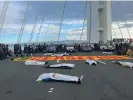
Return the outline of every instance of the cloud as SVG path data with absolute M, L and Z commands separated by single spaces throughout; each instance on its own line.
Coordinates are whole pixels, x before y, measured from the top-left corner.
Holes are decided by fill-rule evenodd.
M 120 28 L 118 28 L 118 24 L 115 22 L 112 23 L 112 37 L 115 38 L 122 38 L 123 35 L 123 38 L 130 38 L 130 34 L 132 39 L 133 37 L 133 21 L 127 21 L 127 23 L 126 23 L 122 21 L 120 22 L 119 23 Z M 114 28 L 114 29 L 113 30 L 113 28 Z M 129 32 L 128 33 L 128 31 L 129 31 Z M 121 33 L 122 33 L 122 34 L 121 35 Z
M 12 2 L 14 1 L 10 2 L 9 3 L 6 15 L 4 23 L 5 25 L 8 24 L 13 24 L 14 23 L 18 24 L 23 23 L 20 21 L 22 21 L 24 17 L 24 13 L 26 8 L 27 7 L 23 5 L 18 2 Z
M 84 20 L 67 20 L 63 21 L 63 24 L 69 24 L 67 25 L 72 24 L 83 24 Z
M 51 23 L 49 28 L 48 35 L 53 36 L 58 36 L 59 31 L 60 27 L 62 14 L 62 10 L 64 2 L 46 2 L 46 4 L 45 5 L 40 2 L 34 2 L 33 6 L 32 4 L 32 9 L 29 10 L 29 13 L 27 21 L 25 26 L 24 33 L 25 36 L 29 35 L 31 33 L 33 26 L 34 18 L 36 14 L 36 10 L 40 8 L 40 5 L 41 3 L 44 8 L 45 9 L 39 11 L 41 15 L 40 15 L 41 19 L 38 20 L 35 32 L 36 35 L 38 33 L 42 18 L 42 17 L 46 16 L 47 18 L 48 19 L 44 21 L 43 27 L 41 33 L 42 34 L 46 33 L 46 31 L 48 27 L 48 23 Z M 75 0 L 75 2 L 67 2 L 67 6 L 66 7 L 62 24 L 61 34 L 65 35 L 64 37 L 68 39 L 72 40 L 74 39 L 79 40 L 81 35 L 83 22 L 84 20 L 84 6 L 85 6 L 84 2 L 78 2 L 78 4 Z M 130 37 L 127 30 L 127 26 L 132 37 L 133 37 L 133 20 L 131 19 L 132 15 L 130 4 L 131 6 L 131 2 L 126 2 L 126 6 L 124 1 L 122 5 L 126 7 L 127 5 L 127 9 L 117 4 L 120 2 L 114 2 L 112 6 L 114 6 L 112 8 L 113 14 L 112 12 L 113 18 L 112 16 L 113 20 L 112 25 L 114 29 L 113 31 L 112 29 L 112 36 L 115 37 L 120 38 L 121 36 L 120 30 L 121 29 L 124 38 Z M 2 33 L 8 35 L 12 34 L 18 36 L 18 34 L 22 25 L 22 21 L 24 17 L 24 13 L 26 9 L 26 6 L 27 2 L 18 2 L 12 1 L 14 2 L 10 2 L 6 18 L 4 24 Z M 98 22 L 97 23 L 98 16 L 96 10 L 97 12 L 97 3 L 95 2 L 93 2 L 92 14 L 92 32 L 94 36 L 92 36 L 92 41 L 94 37 L 95 39 L 95 34 L 97 34 L 97 30 L 96 30 Z M 88 39 L 87 38 L 87 32 L 85 27 L 85 29 L 82 38 L 84 40 Z M 0 2 L 0 12 L 2 8 L 2 2 Z M 117 20 L 118 22 L 120 27 L 120 29 L 118 27 Z M 45 15 L 42 15 L 42 13 L 43 11 Z M 125 20 L 127 20 L 127 22 L 125 25 Z
M 83 34 L 82 32 L 82 28 L 76 28 L 78 29 L 73 29 L 69 30 L 68 35 L 65 37 L 69 40 L 80 40 L 81 35 L 82 33 L 82 37 L 81 40 L 87 40 L 87 30 L 85 29 L 83 30 Z
M 133 17 L 133 14 L 127 14 L 127 16 Z

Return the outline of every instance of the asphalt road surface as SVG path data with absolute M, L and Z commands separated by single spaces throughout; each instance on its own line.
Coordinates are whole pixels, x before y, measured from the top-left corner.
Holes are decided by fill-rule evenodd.
M 95 66 L 90 66 L 85 64 L 85 61 L 67 61 L 67 62 L 76 64 L 76 68 L 69 70 L 71 69 L 44 69 L 43 66 L 25 66 L 24 62 L 11 62 L 10 60 L 6 60 L 4 61 L 0 61 L 0 100 L 133 100 L 133 69 L 129 68 L 124 68 L 118 65 L 112 64 L 111 60 L 104 60 L 104 62 L 108 64 L 107 65 L 99 64 Z M 58 82 L 42 83 L 36 82 L 36 80 L 40 74 L 44 73 L 45 72 L 54 72 L 71 75 L 79 76 L 84 75 L 83 83 L 82 84 L 78 84 L 64 83 Z M 56 63 L 56 61 L 49 61 L 50 65 Z M 54 88 L 53 92 L 48 92 L 50 88 Z M 128 61 L 132 61 L 130 60 L 125 60 Z M 80 55 L 82 54 L 77 54 Z

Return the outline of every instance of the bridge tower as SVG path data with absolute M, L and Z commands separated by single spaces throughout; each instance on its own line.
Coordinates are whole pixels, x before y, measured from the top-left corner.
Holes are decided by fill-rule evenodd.
M 88 16 L 87 21 L 88 19 L 87 24 L 87 38 L 90 43 L 95 43 L 93 42 L 95 39 L 95 42 L 99 43 L 97 42 L 101 41 L 105 43 L 107 41 L 112 39 L 112 25 L 111 27 L 112 21 L 112 14 L 111 1 L 97 1 L 97 5 L 98 5 L 96 9 L 97 9 L 95 16 L 97 16 L 97 18 L 95 19 L 94 20 L 93 17 L 89 15 L 90 14 L 90 10 L 88 10 Z M 94 26 L 93 22 L 90 23 L 90 19 L 91 21 L 96 20 L 97 22 L 98 25 L 95 24 L 95 25 L 97 27 L 93 28 L 92 27 L 94 27 Z M 90 32 L 90 24 L 93 24 L 91 26 L 92 26 L 91 28 L 92 28 L 91 31 Z M 95 2 L 94 0 L 92 3 Z M 90 2 L 91 1 L 87 2 L 90 3 Z M 93 7 L 93 5 L 90 6 Z M 92 30 L 96 29 L 95 30 L 95 31 Z M 92 18 L 88 18 L 91 17 L 92 17 Z M 88 5 L 90 5 L 89 3 Z M 91 9 L 93 9 L 92 7 Z M 89 37 L 90 36 L 92 37 Z

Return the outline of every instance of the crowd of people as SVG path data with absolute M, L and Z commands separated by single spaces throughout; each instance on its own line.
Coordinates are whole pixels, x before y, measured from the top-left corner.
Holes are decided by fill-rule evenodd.
M 0 44 L 0 60 L 6 59 L 8 56 L 11 56 L 11 52 L 8 47 L 8 45 L 2 44 Z
M 8 56 L 13 56 L 15 55 L 16 57 L 21 56 L 21 57 L 26 56 L 31 56 L 32 54 L 34 55 L 36 53 L 46 53 L 49 46 L 52 45 L 56 48 L 56 52 L 66 52 L 67 44 L 48 44 L 50 45 L 43 43 L 45 44 L 41 44 L 35 45 L 36 44 L 29 45 L 25 44 L 23 49 L 22 50 L 22 45 L 18 44 L 15 44 L 14 47 L 13 51 L 9 50 L 9 46 L 4 44 L 0 44 L 0 60 L 2 60 L 8 58 Z M 116 54 L 121 55 L 125 55 L 129 48 L 132 52 L 133 48 L 132 45 L 131 47 L 129 43 L 115 43 L 115 50 Z M 73 45 L 74 49 L 76 50 L 74 51 L 81 52 L 81 49 L 83 45 L 86 45 L 83 43 L 81 44 L 75 43 Z M 93 50 L 95 51 L 99 51 L 100 49 L 100 45 L 102 44 L 98 43 L 95 43 L 93 46 Z
M 43 43 L 45 44 L 40 45 L 42 44 L 34 45 L 36 44 L 28 45 L 24 45 L 24 53 L 26 53 L 28 57 L 30 54 L 41 53 L 46 53 L 49 46 L 52 46 L 56 48 L 56 52 L 66 52 L 67 45 L 65 44 L 58 44 L 54 45 L 56 44 L 50 44 L 50 45 Z M 78 50 L 79 52 L 80 50 L 80 45 L 78 44 L 74 44 L 74 49 Z

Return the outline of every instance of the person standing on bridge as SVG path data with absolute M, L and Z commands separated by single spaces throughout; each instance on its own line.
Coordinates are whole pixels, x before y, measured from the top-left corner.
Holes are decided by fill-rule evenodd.
M 5 47 L 5 58 L 7 58 L 7 56 L 11 56 L 9 53 L 9 49 L 7 44 Z
M 22 52 L 21 46 L 22 45 L 18 44 L 16 46 L 16 54 L 17 58 L 20 53 L 21 57 L 23 57 Z
M 0 46 L 0 60 L 3 60 L 3 49 L 1 43 Z

